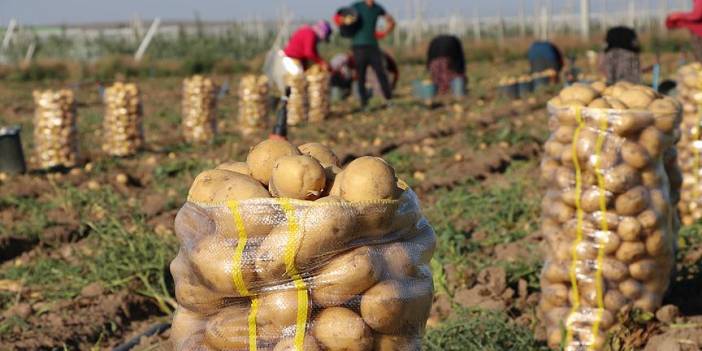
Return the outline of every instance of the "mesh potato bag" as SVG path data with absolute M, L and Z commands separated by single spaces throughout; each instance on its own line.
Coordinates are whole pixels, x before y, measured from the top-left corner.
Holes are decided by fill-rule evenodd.
M 78 161 L 78 142 L 76 122 L 77 118 L 75 98 L 73 91 L 66 89 L 60 90 L 48 90 L 42 91 L 36 90 L 32 93 L 35 104 L 34 125 L 34 155 L 36 163 L 39 168 L 46 169 L 57 167 L 74 167 Z
M 268 113 L 267 102 L 269 88 L 267 76 L 245 75 L 241 81 L 239 91 L 239 123 L 242 131 L 247 134 L 255 131 L 264 128 L 266 124 L 266 118 Z
M 134 83 L 126 84 L 118 82 L 105 90 L 104 97 L 106 107 L 105 116 L 103 122 L 103 143 L 102 147 L 103 151 L 109 155 L 120 157 L 134 155 L 142 147 L 144 142 L 142 122 L 143 110 L 140 94 L 138 87 Z
M 356 203 L 339 200 L 304 201 L 281 198 L 252 199 L 221 204 L 186 203 L 176 217 L 176 231 L 181 244 L 180 253 L 171 265 L 179 307 L 173 322 L 172 341 L 178 350 L 418 350 L 432 301 L 433 290 L 432 275 L 428 264 L 432 256 L 436 240 L 433 230 L 421 212 L 417 197 L 407 188 L 399 199 Z
M 286 86 L 290 88 L 290 95 L 288 99 L 287 112 L 288 110 L 288 118 L 287 120 L 289 125 L 298 125 L 308 121 L 308 102 L 307 87 L 307 81 L 304 74 L 286 74 L 285 79 Z
M 671 198 L 671 184 L 665 162 L 671 158 L 680 112 L 678 105 L 641 87 L 637 98 L 628 95 L 636 87 L 619 85 L 600 92 L 589 86 L 579 86 L 563 92 L 549 104 L 551 136 L 546 143 L 541 169 L 547 189 L 542 205 L 542 232 L 547 242 L 547 255 L 541 278 L 542 295 L 539 312 L 547 328 L 549 346 L 555 348 L 565 344 L 565 350 L 600 350 L 605 346 L 607 332 L 617 321 L 618 313 L 634 308 L 655 312 L 668 288 L 674 266 L 674 255 L 677 229 L 675 207 Z
M 702 64 L 694 63 L 683 67 L 678 71 L 678 99 L 683 103 L 683 116 L 680 140 L 677 145 L 679 154 L 679 159 L 678 163 L 683 172 L 683 190 L 681 196 L 681 201 L 678 207 L 684 225 L 689 225 L 702 218 L 702 181 L 701 177 L 702 167 L 702 135 L 700 129 L 702 125 L 702 82 Z
M 305 72 L 309 99 L 309 111 L 308 116 L 310 122 L 321 122 L 325 120 L 329 114 L 330 110 L 330 73 L 316 64 Z
M 183 82 L 182 121 L 183 134 L 186 141 L 192 143 L 203 143 L 213 141 L 216 131 L 217 87 L 211 79 L 198 75 L 196 75 L 190 78 L 186 78 Z

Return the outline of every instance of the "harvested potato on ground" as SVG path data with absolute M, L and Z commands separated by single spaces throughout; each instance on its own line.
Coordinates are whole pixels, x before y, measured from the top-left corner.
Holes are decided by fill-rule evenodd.
M 299 150 L 303 155 L 307 155 L 312 157 L 319 161 L 322 165 L 326 167 L 331 166 L 340 166 L 340 162 L 336 154 L 328 147 L 320 143 L 307 143 L 298 147 Z
M 314 200 L 320 197 L 325 188 L 326 174 L 324 169 L 319 162 L 310 156 L 302 155 L 298 156 L 287 156 L 279 158 L 274 164 L 269 187 L 272 195 L 277 197 L 290 198 L 304 200 Z
M 262 185 L 250 177 L 240 174 L 222 170 L 209 170 L 201 173 L 197 176 L 189 192 L 188 197 L 189 201 L 197 203 L 224 203 L 230 200 L 236 200 L 240 201 L 255 198 L 269 198 L 270 194 Z
M 220 165 L 215 168 L 218 170 L 223 170 L 241 174 L 249 176 L 251 175 L 251 172 L 248 166 L 245 162 L 228 162 Z
M 315 338 L 309 335 L 305 335 L 301 350 L 297 349 L 295 345 L 295 338 L 291 337 L 285 338 L 278 342 L 273 351 L 322 351 L 317 342 Z
M 357 159 L 353 161 L 344 169 L 340 191 L 342 198 L 349 201 L 361 201 L 384 200 L 395 198 L 398 194 L 396 183 L 397 181 L 394 169 L 383 160 L 379 158 L 366 156 Z
M 312 333 L 324 350 L 333 351 L 369 351 L 373 349 L 373 335 L 371 329 L 366 325 L 361 317 L 349 309 L 340 307 L 333 307 L 325 309 L 319 313 L 312 326 Z
M 341 305 L 358 295 L 359 295 L 378 282 L 382 275 L 382 259 L 379 253 L 371 247 L 364 246 L 353 250 L 345 254 L 340 255 L 331 261 L 313 276 L 313 284 L 312 297 L 315 302 L 325 307 Z
M 256 180 L 265 185 L 269 184 L 274 164 L 280 157 L 300 155 L 299 151 L 294 145 L 284 140 L 270 139 L 262 142 L 252 148 L 247 157 L 246 162 L 251 172 L 252 177 Z

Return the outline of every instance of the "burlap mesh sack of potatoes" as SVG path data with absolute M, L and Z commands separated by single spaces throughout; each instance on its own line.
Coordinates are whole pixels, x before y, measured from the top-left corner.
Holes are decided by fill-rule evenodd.
M 288 98 L 287 110 L 288 114 L 287 120 L 289 125 L 298 125 L 308 121 L 308 108 L 307 81 L 304 74 L 286 74 L 285 81 L 286 86 L 290 88 L 290 95 Z
M 78 161 L 78 148 L 76 103 L 73 91 L 66 89 L 59 90 L 33 90 L 33 98 L 35 103 L 34 126 L 33 136 L 34 140 L 34 156 L 37 167 L 43 169 L 49 169 L 57 167 L 74 167 Z
M 330 113 L 330 76 L 329 72 L 318 65 L 314 65 L 305 72 L 309 102 L 309 106 L 308 117 L 309 121 L 314 123 L 324 121 Z
M 691 225 L 696 221 L 702 219 L 702 110 L 702 63 L 694 63 L 682 67 L 678 73 L 678 98 L 683 104 L 683 116 L 680 140 L 677 145 L 678 151 L 678 162 L 683 174 L 683 181 L 681 199 L 678 208 L 680 212 L 682 223 L 686 225 Z
M 326 350 L 418 350 L 432 302 L 433 284 L 429 264 L 436 242 L 434 231 L 422 214 L 415 194 L 395 177 L 394 171 L 383 159 L 361 156 L 342 170 L 337 157 L 324 145 L 313 143 L 296 147 L 286 141 L 268 140 L 253 147 L 245 162 L 228 163 L 200 174 L 191 187 L 188 201 L 177 215 L 175 226 L 181 245 L 180 253 L 171 264 L 179 307 L 174 319 L 171 339 L 177 350 L 303 350 L 307 351 Z
M 246 134 L 252 133 L 265 127 L 267 123 L 269 83 L 268 78 L 264 75 L 255 75 L 251 74 L 245 76 L 241 79 L 239 91 L 239 122 L 241 131 Z
M 617 323 L 617 315 L 633 308 L 655 312 L 668 288 L 674 266 L 676 234 L 676 211 L 670 190 L 679 187 L 664 162 L 671 154 L 679 126 L 681 107 L 674 99 L 660 96 L 650 88 L 622 83 L 607 88 L 601 82 L 590 85 L 577 84 L 561 91 L 559 96 L 549 102 L 551 136 L 546 143 L 541 169 L 547 189 L 542 205 L 542 232 L 547 242 L 547 255 L 541 278 L 542 295 L 539 312 L 546 325 L 549 346 L 555 348 L 565 344 L 565 350 L 600 350 L 604 346 L 608 330 Z
M 142 146 L 144 142 L 142 121 L 143 115 L 143 109 L 139 89 L 135 84 L 118 82 L 104 90 L 104 101 L 106 109 L 103 121 L 103 141 L 102 150 L 108 155 L 120 157 L 135 155 Z
M 214 138 L 216 131 L 217 95 L 217 85 L 209 78 L 198 75 L 183 80 L 182 121 L 183 134 L 186 141 L 192 143 L 200 143 L 211 142 Z

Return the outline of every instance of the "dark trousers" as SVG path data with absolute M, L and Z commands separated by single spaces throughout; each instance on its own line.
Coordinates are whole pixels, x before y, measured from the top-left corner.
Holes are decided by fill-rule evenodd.
M 388 100 L 392 98 L 392 93 L 386 72 L 383 65 L 383 55 L 378 46 L 366 45 L 368 46 L 354 46 L 353 50 L 355 65 L 358 75 L 358 87 L 362 105 L 367 105 L 369 97 L 366 88 L 366 76 L 369 65 L 375 72 L 381 87 L 384 98 Z

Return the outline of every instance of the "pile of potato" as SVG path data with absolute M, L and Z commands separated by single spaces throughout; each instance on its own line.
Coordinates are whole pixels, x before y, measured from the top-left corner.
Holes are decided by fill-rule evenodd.
M 216 133 L 217 85 L 209 78 L 198 75 L 183 80 L 182 125 L 184 137 L 187 142 L 194 143 L 203 143 L 212 141 Z
M 287 121 L 289 125 L 298 125 L 307 121 L 308 119 L 308 109 L 307 82 L 304 74 L 287 74 L 285 78 L 286 85 L 291 89 L 287 107 L 288 115 Z
M 267 140 L 252 148 L 245 162 L 226 163 L 197 176 L 189 192 L 189 200 L 176 217 L 176 232 L 182 244 L 180 252 L 171 265 L 179 307 L 173 322 L 172 340 L 177 350 L 250 350 L 254 341 L 258 350 L 359 351 L 418 350 L 432 301 L 433 285 L 429 264 L 436 242 L 435 234 L 422 214 L 415 194 L 396 178 L 394 169 L 379 157 L 360 157 L 342 169 L 336 155 L 323 144 L 311 143 L 297 147 L 283 140 Z
M 678 73 L 678 99 L 683 103 L 683 116 L 680 140 L 677 145 L 678 153 L 678 163 L 683 173 L 683 181 L 681 199 L 678 208 L 680 212 L 682 224 L 689 225 L 702 218 L 702 132 L 702 109 L 699 108 L 702 104 L 702 63 L 694 63 L 682 67 Z
M 674 99 L 663 97 L 648 87 L 624 83 L 606 87 L 602 82 L 590 85 L 577 84 L 565 89 L 549 102 L 551 136 L 546 143 L 541 169 L 547 191 L 542 203 L 542 232 L 548 245 L 546 262 L 541 276 L 542 297 L 539 310 L 548 330 L 548 344 L 556 349 L 563 341 L 567 350 L 580 349 L 584 346 L 597 350 L 602 348 L 608 331 L 616 322 L 618 312 L 633 308 L 654 312 L 660 305 L 674 268 L 676 231 L 676 211 L 672 195 L 680 185 L 680 175 L 675 167 L 666 167 L 666 161 L 675 155 L 674 144 L 680 121 L 681 107 Z
M 139 91 L 137 86 L 132 83 L 126 84 L 118 82 L 104 90 L 104 99 L 106 107 L 105 116 L 103 122 L 103 142 L 102 149 L 106 154 L 119 157 L 134 155 L 144 144 L 142 123 L 143 109 Z
M 268 103 L 269 83 L 268 78 L 264 75 L 255 75 L 251 74 L 245 76 L 241 79 L 239 91 L 239 123 L 243 132 L 247 134 L 265 127 L 267 122 L 266 118 L 268 113 Z
M 75 99 L 73 91 L 66 89 L 56 91 L 52 90 L 41 91 L 37 90 L 33 91 L 33 98 L 35 103 L 34 128 L 34 156 L 37 167 L 44 169 L 49 169 L 57 167 L 74 167 L 78 162 L 78 143 L 76 121 L 77 116 Z
M 330 111 L 330 75 L 328 71 L 316 65 L 305 71 L 309 101 L 309 108 L 308 117 L 310 122 L 321 122 L 326 119 Z

